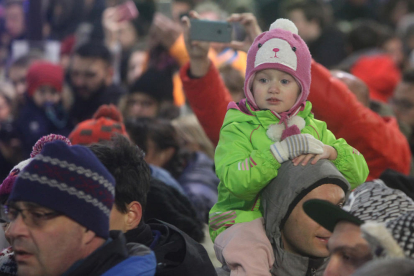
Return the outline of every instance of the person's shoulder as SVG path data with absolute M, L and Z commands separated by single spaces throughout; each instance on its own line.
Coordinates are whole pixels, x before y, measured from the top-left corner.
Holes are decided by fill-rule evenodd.
M 121 275 L 130 276 L 140 275 L 145 276 L 151 276 L 155 275 L 156 269 L 156 260 L 154 252 L 149 249 L 143 245 L 136 244 L 135 252 L 126 259 L 116 265 L 101 275 L 104 276 Z

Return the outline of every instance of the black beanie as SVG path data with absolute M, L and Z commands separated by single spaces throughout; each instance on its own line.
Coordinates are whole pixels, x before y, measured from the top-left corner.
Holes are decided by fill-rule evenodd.
M 173 84 L 171 72 L 168 72 L 168 70 L 159 70 L 150 67 L 144 72 L 138 80 L 130 86 L 129 93 L 141 93 L 146 94 L 152 97 L 159 102 L 166 100 L 173 100 Z

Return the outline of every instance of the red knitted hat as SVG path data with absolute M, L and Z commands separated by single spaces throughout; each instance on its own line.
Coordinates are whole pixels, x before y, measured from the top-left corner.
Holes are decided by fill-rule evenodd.
M 36 61 L 28 68 L 27 79 L 28 94 L 31 98 L 35 92 L 40 86 L 47 85 L 51 86 L 57 90 L 58 92 L 62 92 L 62 88 L 64 79 L 64 71 L 62 67 L 53 63 L 45 61 Z
M 87 145 L 104 141 L 109 141 L 115 133 L 119 133 L 129 138 L 123 123 L 123 118 L 120 112 L 115 106 L 111 104 L 112 105 L 103 105 L 97 110 L 92 119 L 87 120 L 82 122 L 78 124 L 74 130 L 70 133 L 69 138 L 73 145 Z

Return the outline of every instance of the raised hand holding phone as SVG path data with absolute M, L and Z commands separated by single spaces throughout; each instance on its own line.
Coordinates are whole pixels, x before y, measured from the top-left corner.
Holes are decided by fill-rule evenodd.
M 227 20 L 228 22 L 233 23 L 240 23 L 244 28 L 246 35 L 244 41 L 239 41 L 233 40 L 228 46 L 236 50 L 239 50 L 247 52 L 252 44 L 255 38 L 263 32 L 258 25 L 256 17 L 251 13 L 243 13 L 241 14 L 232 14 Z
M 216 42 L 227 43 L 231 42 L 232 38 L 232 26 L 229 22 L 223 21 L 211 21 L 207 20 L 191 19 L 190 36 L 190 40 L 203 41 Z
M 194 11 L 189 11 L 189 17 L 185 16 L 181 19 L 184 34 L 184 38 L 186 46 L 187 51 L 190 58 L 190 70 L 192 75 L 196 77 L 200 77 L 204 76 L 207 72 L 210 65 L 210 61 L 208 57 L 208 53 L 210 48 L 210 43 L 203 41 L 195 41 L 190 39 L 190 35 L 191 23 L 190 19 L 199 19 L 198 13 Z

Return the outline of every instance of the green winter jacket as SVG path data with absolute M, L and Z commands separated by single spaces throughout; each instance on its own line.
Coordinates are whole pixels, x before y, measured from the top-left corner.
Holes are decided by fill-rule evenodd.
M 218 188 L 218 200 L 209 213 L 209 220 L 210 234 L 213 241 L 222 232 L 227 228 L 236 223 L 252 221 L 263 216 L 260 207 L 260 192 L 271 180 L 277 176 L 280 165 L 271 152 L 269 147 L 274 143 L 265 133 L 271 124 L 279 123 L 279 119 L 269 110 L 253 111 L 246 102 L 247 107 L 252 115 L 248 115 L 237 109 L 228 109 L 220 133 L 220 138 L 215 153 L 215 162 L 216 172 L 220 180 Z M 304 109 L 297 114 L 305 120 L 306 125 L 300 132 L 310 134 L 327 145 L 334 147 L 338 154 L 337 159 L 331 161 L 350 183 L 352 189 L 366 181 L 369 172 L 367 164 L 363 156 L 355 149 L 346 143 L 344 139 L 336 139 L 332 132 L 328 130 L 325 122 L 315 119 L 311 111 L 312 105 L 308 100 Z

